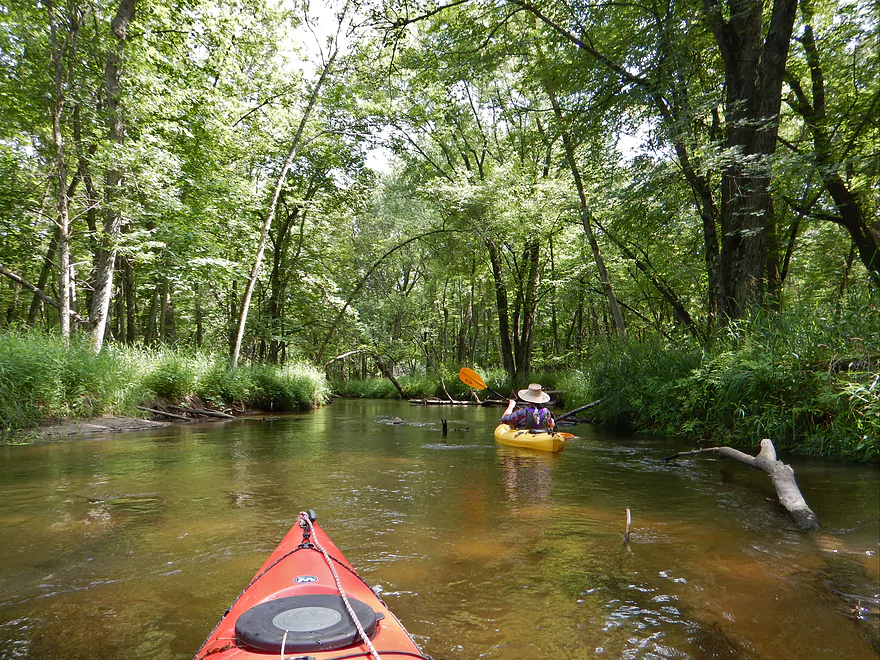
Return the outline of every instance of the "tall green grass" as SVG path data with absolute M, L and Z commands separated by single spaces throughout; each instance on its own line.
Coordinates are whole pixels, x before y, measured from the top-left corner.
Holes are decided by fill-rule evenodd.
M 330 389 L 322 370 L 305 363 L 294 363 L 279 367 L 263 365 L 242 365 L 232 369 L 224 357 L 166 349 L 149 349 L 110 345 L 99 355 L 94 355 L 84 338 L 72 338 L 68 348 L 56 337 L 39 333 L 7 332 L 0 334 L 0 435 L 8 437 L 24 429 L 56 420 L 97 416 L 110 413 L 138 415 L 137 405 L 156 403 L 182 404 L 188 397 L 195 396 L 215 406 L 277 411 L 288 411 L 321 405 L 329 399 Z
M 131 372 L 127 365 L 119 364 L 109 352 L 97 356 L 93 354 L 84 340 L 72 339 L 68 348 L 57 339 L 37 333 L 31 334 L 7 333 L 0 335 L 0 431 L 8 433 L 47 420 L 71 417 L 86 417 L 103 414 L 113 409 L 117 400 L 127 391 L 131 378 Z

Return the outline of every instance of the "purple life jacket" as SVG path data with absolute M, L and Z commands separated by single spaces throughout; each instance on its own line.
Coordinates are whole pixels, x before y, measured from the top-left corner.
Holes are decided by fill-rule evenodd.
M 528 414 L 525 428 L 530 429 L 536 429 L 549 428 L 549 423 L 551 416 L 551 414 L 549 410 L 545 408 L 528 408 L 527 410 Z

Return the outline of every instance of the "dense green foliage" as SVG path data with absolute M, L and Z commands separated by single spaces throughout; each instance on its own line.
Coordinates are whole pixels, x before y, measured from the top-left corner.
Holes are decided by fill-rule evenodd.
M 85 340 L 74 340 L 68 348 L 57 338 L 37 333 L 2 333 L 0 337 L 0 435 L 9 438 L 29 427 L 66 418 L 83 418 L 113 413 L 139 415 L 136 406 L 158 403 L 184 404 L 189 397 L 197 397 L 215 406 L 277 411 L 290 411 L 322 405 L 329 399 L 329 387 L 323 373 L 307 365 L 290 363 L 283 367 L 263 366 L 229 367 L 225 358 L 163 349 L 149 350 L 115 346 L 95 356 Z
M 772 438 L 778 448 L 807 453 L 871 461 L 880 458 L 880 439 L 877 423 L 880 412 L 880 339 L 876 331 L 880 318 L 880 310 L 860 308 L 830 319 L 815 313 L 788 313 L 743 320 L 727 328 L 727 332 L 708 348 L 654 341 L 609 344 L 600 348 L 590 366 L 583 370 L 579 390 L 583 399 L 603 398 L 603 403 L 590 413 L 598 420 L 642 430 L 690 437 L 702 444 L 733 444 L 758 446 L 762 438 Z
M 45 398 L 49 416 L 101 412 L 150 395 L 178 399 L 193 391 L 218 404 L 237 400 L 275 409 L 317 399 L 324 372 L 341 394 L 398 395 L 391 384 L 371 381 L 385 368 L 397 376 L 406 396 L 440 395 L 466 396 L 455 376 L 460 365 L 481 365 L 506 385 L 534 378 L 585 397 L 609 396 L 597 414 L 608 422 L 747 444 L 763 434 L 804 451 L 872 456 L 871 438 L 879 435 L 876 407 L 877 313 L 880 284 L 880 48 L 880 25 L 868 0 L 749 2 L 584 5 L 561 0 L 341 3 L 316 24 L 317 5 L 276 0 L 195 0 L 171 5 L 153 0 L 70 0 L 64 3 L 11 3 L 0 15 L 0 325 L 15 343 L 20 330 L 40 329 L 63 335 L 48 355 L 94 371 L 33 390 L 25 371 L 2 419 L 33 419 Z M 862 323 L 850 322 L 847 309 L 865 310 Z M 73 358 L 59 355 L 69 333 Z M 85 334 L 98 358 L 86 358 Z M 60 319 L 69 307 L 72 330 Z

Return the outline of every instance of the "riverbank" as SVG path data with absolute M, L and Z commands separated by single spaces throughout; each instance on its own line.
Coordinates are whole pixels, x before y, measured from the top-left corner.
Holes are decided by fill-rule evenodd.
M 224 356 L 174 350 L 111 345 L 95 356 L 84 337 L 73 338 L 67 347 L 59 338 L 39 333 L 5 332 L 0 337 L 0 442 L 22 443 L 37 439 L 61 438 L 96 432 L 115 432 L 149 427 L 175 422 L 171 416 L 152 421 L 142 417 L 144 407 L 179 415 L 182 406 L 196 409 L 281 412 L 309 409 L 322 405 L 329 399 L 329 386 L 322 371 L 307 363 L 290 363 L 282 366 L 246 364 L 232 367 Z

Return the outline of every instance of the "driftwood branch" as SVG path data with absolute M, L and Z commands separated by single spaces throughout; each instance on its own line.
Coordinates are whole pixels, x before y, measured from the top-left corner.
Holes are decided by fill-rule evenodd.
M 188 407 L 174 406 L 168 406 L 173 410 L 192 414 L 196 415 L 200 415 L 232 420 L 237 419 L 235 416 L 222 412 L 204 409 L 197 409 Z
M 555 418 L 557 422 L 558 421 L 569 417 L 574 415 L 579 412 L 586 410 L 595 406 L 602 402 L 604 399 L 601 398 L 599 399 L 559 416 Z
M 193 420 L 188 417 L 156 409 L 152 409 L 142 406 L 137 406 L 137 409 L 152 413 L 152 414 L 162 416 L 168 417 L 174 419 L 182 420 L 188 422 Z
M 775 447 L 770 439 L 762 439 L 761 444 L 761 449 L 757 456 L 752 456 L 732 448 L 723 446 L 699 449 L 687 452 L 681 452 L 662 459 L 668 461 L 684 456 L 706 453 L 716 453 L 761 470 L 769 475 L 777 493 L 780 503 L 790 514 L 799 529 L 803 530 L 818 529 L 819 525 L 817 517 L 807 504 L 797 485 L 794 475 L 794 470 L 788 465 L 777 459 Z

